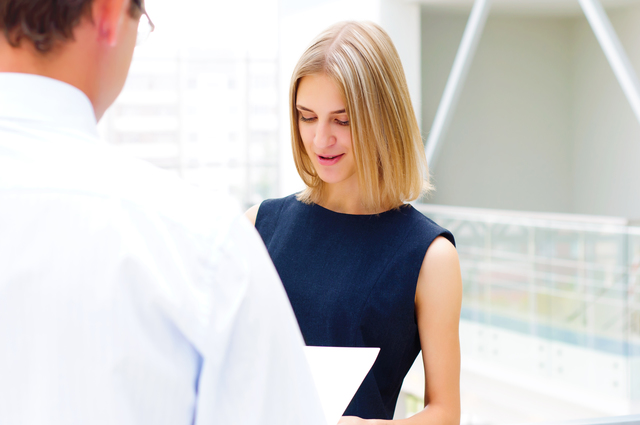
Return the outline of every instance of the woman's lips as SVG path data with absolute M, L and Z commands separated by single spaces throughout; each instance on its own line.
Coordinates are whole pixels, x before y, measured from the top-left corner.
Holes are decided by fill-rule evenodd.
M 323 156 L 317 155 L 318 160 L 320 164 L 321 165 L 328 166 L 336 164 L 344 155 L 345 154 L 339 154 L 341 155 L 327 156 Z

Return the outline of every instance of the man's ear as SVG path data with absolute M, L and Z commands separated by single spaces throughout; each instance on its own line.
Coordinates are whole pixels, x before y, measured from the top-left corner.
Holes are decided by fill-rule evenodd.
M 110 46 L 115 46 L 124 18 L 129 11 L 131 0 L 94 0 L 92 6 L 92 14 L 94 22 L 98 29 L 99 38 L 106 42 Z

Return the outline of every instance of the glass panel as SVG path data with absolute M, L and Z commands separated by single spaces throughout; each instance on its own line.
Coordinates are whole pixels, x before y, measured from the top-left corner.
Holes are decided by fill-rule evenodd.
M 502 218 L 496 210 L 486 214 L 438 207 L 431 211 L 429 205 L 417 205 L 424 213 L 454 233 L 460 258 L 463 281 L 463 305 L 461 317 L 461 345 L 464 359 L 478 365 L 530 380 L 552 391 L 559 385 L 569 385 L 569 389 L 599 398 L 627 403 L 640 401 L 640 228 L 573 222 L 560 219 L 533 220 L 523 214 L 516 217 L 511 213 Z

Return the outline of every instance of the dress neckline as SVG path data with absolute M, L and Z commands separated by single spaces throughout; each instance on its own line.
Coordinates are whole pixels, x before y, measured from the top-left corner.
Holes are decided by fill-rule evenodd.
M 316 209 L 328 215 L 332 215 L 337 217 L 352 218 L 355 220 L 362 219 L 367 219 L 383 217 L 394 215 L 394 213 L 404 213 L 412 208 L 411 204 L 404 204 L 396 208 L 391 209 L 377 214 L 352 214 L 337 212 L 322 206 L 316 203 L 307 204 L 297 199 L 297 198 L 294 194 L 295 201 L 304 207 L 307 207 L 312 209 Z

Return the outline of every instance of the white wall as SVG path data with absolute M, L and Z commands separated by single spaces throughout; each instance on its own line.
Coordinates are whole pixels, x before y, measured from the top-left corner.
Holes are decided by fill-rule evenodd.
M 574 30 L 574 70 L 572 75 L 574 96 L 573 102 L 574 174 L 574 201 L 573 210 L 578 213 L 619 216 L 635 219 L 640 218 L 640 127 L 596 39 L 584 18 L 576 19 Z M 636 71 L 640 74 L 640 6 L 634 6 L 609 12 L 610 19 Z
M 640 132 L 640 128 L 604 55 L 584 16 L 556 18 L 492 14 L 489 19 L 440 156 L 432 172 L 437 191 L 429 201 L 437 204 L 532 211 L 542 211 L 640 218 Z M 422 7 L 422 79 L 423 131 L 425 139 L 432 122 L 468 16 Z M 608 14 L 636 70 L 640 72 L 640 4 L 608 10 Z
M 306 1 L 294 0 L 280 0 L 280 31 L 279 54 L 280 60 L 279 97 L 281 101 L 279 109 L 280 123 L 280 149 L 279 154 L 280 174 L 279 191 L 281 196 L 287 195 L 303 188 L 303 184 L 296 171 L 291 152 L 290 141 L 290 126 L 288 104 L 288 94 L 291 75 L 298 59 L 315 36 L 332 24 L 344 20 L 368 20 L 378 23 L 387 31 L 394 42 L 403 63 L 414 105 L 420 112 L 420 8 L 418 4 L 405 2 L 401 0 L 310 0 Z
M 565 18 L 490 16 L 448 133 L 445 137 L 438 161 L 432 169 L 436 191 L 429 201 L 439 204 L 489 208 L 539 211 L 570 212 L 572 207 L 571 188 L 572 177 L 571 126 L 571 87 L 569 83 L 572 67 L 569 53 L 572 39 L 571 27 Z M 423 127 L 427 132 L 430 127 L 468 16 L 433 11 L 425 7 L 422 14 L 423 78 Z

